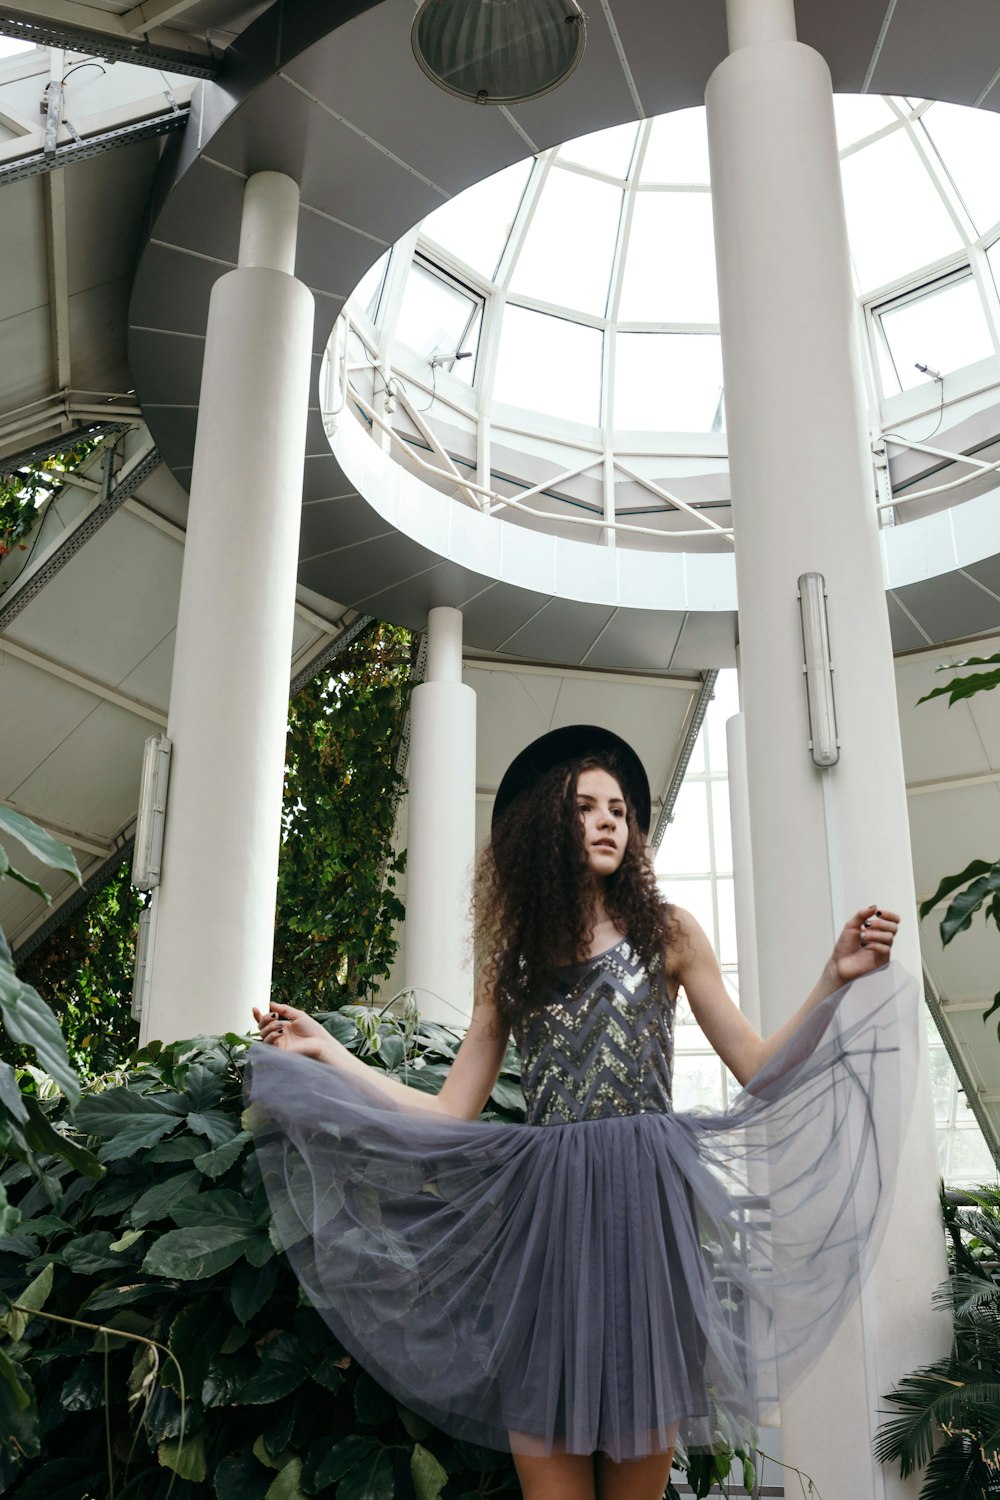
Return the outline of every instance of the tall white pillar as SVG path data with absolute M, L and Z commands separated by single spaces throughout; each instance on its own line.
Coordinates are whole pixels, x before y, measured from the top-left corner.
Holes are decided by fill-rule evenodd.
M 462 614 L 456 609 L 441 607 L 429 610 L 427 632 L 427 668 L 424 682 L 415 688 L 411 696 L 405 946 L 404 974 L 406 986 L 414 990 L 420 1013 L 429 1020 L 461 1027 L 472 1014 L 472 960 L 469 919 L 475 850 L 476 704 L 474 689 L 462 683 Z
M 173 746 L 162 864 L 162 881 L 154 893 L 151 987 L 141 1027 L 142 1038 L 176 1039 L 204 1032 L 245 1031 L 253 1025 L 251 1006 L 266 1007 L 269 995 L 303 466 L 311 361 L 313 298 L 293 276 L 299 188 L 282 173 L 264 172 L 248 179 L 237 268 L 216 282 L 210 302 L 167 730 Z
M 903 913 L 897 956 L 917 976 L 920 972 L 913 880 L 891 649 L 877 530 L 829 72 L 822 58 L 795 40 L 789 0 L 729 0 L 734 51 L 714 72 L 706 91 L 736 544 L 742 699 L 746 720 L 749 799 L 762 1016 L 765 1033 L 774 1030 L 808 994 L 842 919 L 870 901 Z M 923 1063 L 885 1243 L 862 1299 L 815 1370 L 781 1408 L 785 1458 L 808 1472 L 824 1495 L 863 1500 L 917 1494 L 870 1458 L 870 1435 L 886 1411 L 881 1398 L 901 1375 L 941 1352 L 948 1332 L 930 1306 L 931 1292 L 945 1272 L 929 1079 Z M 826 577 L 841 759 L 835 767 L 818 771 L 810 757 L 796 578 L 812 570 Z M 754 30 L 755 9 L 765 20 Z

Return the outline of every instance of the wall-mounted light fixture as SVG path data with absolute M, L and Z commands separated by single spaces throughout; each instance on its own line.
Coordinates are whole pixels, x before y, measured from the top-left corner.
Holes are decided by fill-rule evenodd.
M 820 573 L 805 573 L 797 579 L 804 655 L 803 671 L 806 683 L 811 757 L 815 765 L 824 769 L 836 764 L 841 756 L 837 734 L 826 602 L 825 578 Z
M 560 85 L 577 67 L 586 44 L 585 18 L 575 0 L 424 0 L 414 20 L 410 40 L 417 62 L 432 81 L 451 95 L 479 104 L 511 105 L 537 98 Z
M 149 891 L 159 885 L 161 865 L 170 759 L 171 742 L 166 735 L 158 734 L 145 740 L 131 881 L 139 889 Z

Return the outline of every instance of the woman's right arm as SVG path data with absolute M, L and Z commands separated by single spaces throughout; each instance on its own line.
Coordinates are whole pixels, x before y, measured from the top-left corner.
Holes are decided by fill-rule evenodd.
M 263 1043 L 311 1057 L 347 1072 L 410 1107 L 470 1120 L 476 1119 L 485 1107 L 501 1070 L 510 1028 L 501 1018 L 492 992 L 484 984 L 476 997 L 472 1018 L 440 1092 L 436 1095 L 402 1083 L 356 1057 L 304 1011 L 274 1003 L 267 1014 L 254 1010 Z

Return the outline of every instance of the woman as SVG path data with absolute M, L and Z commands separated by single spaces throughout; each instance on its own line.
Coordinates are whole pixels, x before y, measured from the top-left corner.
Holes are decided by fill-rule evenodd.
M 591 725 L 544 735 L 513 762 L 497 794 L 492 837 L 477 874 L 477 926 L 487 954 L 470 1026 L 438 1096 L 411 1089 L 357 1060 L 306 1013 L 282 1005 L 256 1017 L 266 1049 L 254 1049 L 252 1095 L 266 1118 L 257 1139 L 281 1236 L 308 1293 L 349 1350 L 396 1396 L 454 1435 L 512 1451 L 526 1500 L 660 1500 L 679 1430 L 688 1447 L 717 1442 L 721 1424 L 752 1421 L 783 1381 L 816 1355 L 856 1288 L 899 1132 L 899 981 L 887 967 L 899 917 L 870 905 L 847 922 L 812 994 L 779 1032 L 764 1042 L 729 998 L 711 946 L 691 914 L 662 902 L 648 857 L 649 787 L 638 756 L 619 738 Z M 673 1114 L 670 1096 L 674 1007 L 681 986 L 709 1042 L 745 1089 L 727 1115 Z M 527 1126 L 480 1122 L 512 1032 L 521 1052 Z

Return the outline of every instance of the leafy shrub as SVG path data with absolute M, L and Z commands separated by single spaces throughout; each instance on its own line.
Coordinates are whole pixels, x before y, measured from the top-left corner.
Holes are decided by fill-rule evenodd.
M 510 1456 L 453 1441 L 395 1402 L 355 1366 L 305 1299 L 271 1235 L 268 1205 L 249 1135 L 241 1126 L 241 1068 L 247 1040 L 231 1036 L 149 1047 L 130 1068 L 84 1096 L 73 1117 L 76 1128 L 94 1138 L 104 1175 L 96 1183 L 56 1156 L 43 1162 L 44 1183 L 21 1160 L 6 1160 L 0 1178 L 22 1219 L 0 1242 L 0 1292 L 25 1311 L 9 1311 L 2 1322 L 10 1341 L 6 1356 L 30 1402 L 20 1412 L 0 1393 L 0 1491 L 20 1500 L 84 1500 L 114 1493 L 118 1500 L 216 1496 L 218 1500 L 284 1500 L 336 1494 L 343 1500 L 519 1494 Z M 439 1087 L 460 1040 L 446 1029 L 410 1016 L 402 1021 L 352 1006 L 325 1019 L 330 1031 L 369 1060 L 432 1092 Z M 521 1110 L 516 1055 L 510 1052 L 487 1115 L 516 1120 Z M 41 1103 L 49 1128 L 65 1128 L 65 1100 Z M 42 1313 L 104 1326 L 106 1334 L 47 1319 Z
M 949 1242 L 949 1279 L 935 1294 L 935 1304 L 952 1315 L 955 1324 L 951 1353 L 905 1376 L 887 1397 L 901 1412 L 880 1427 L 875 1452 L 882 1462 L 898 1461 L 903 1477 L 927 1465 L 919 1500 L 976 1500 L 1000 1495 L 1000 1188 L 982 1188 L 962 1206 L 943 1197 L 943 1210 Z

